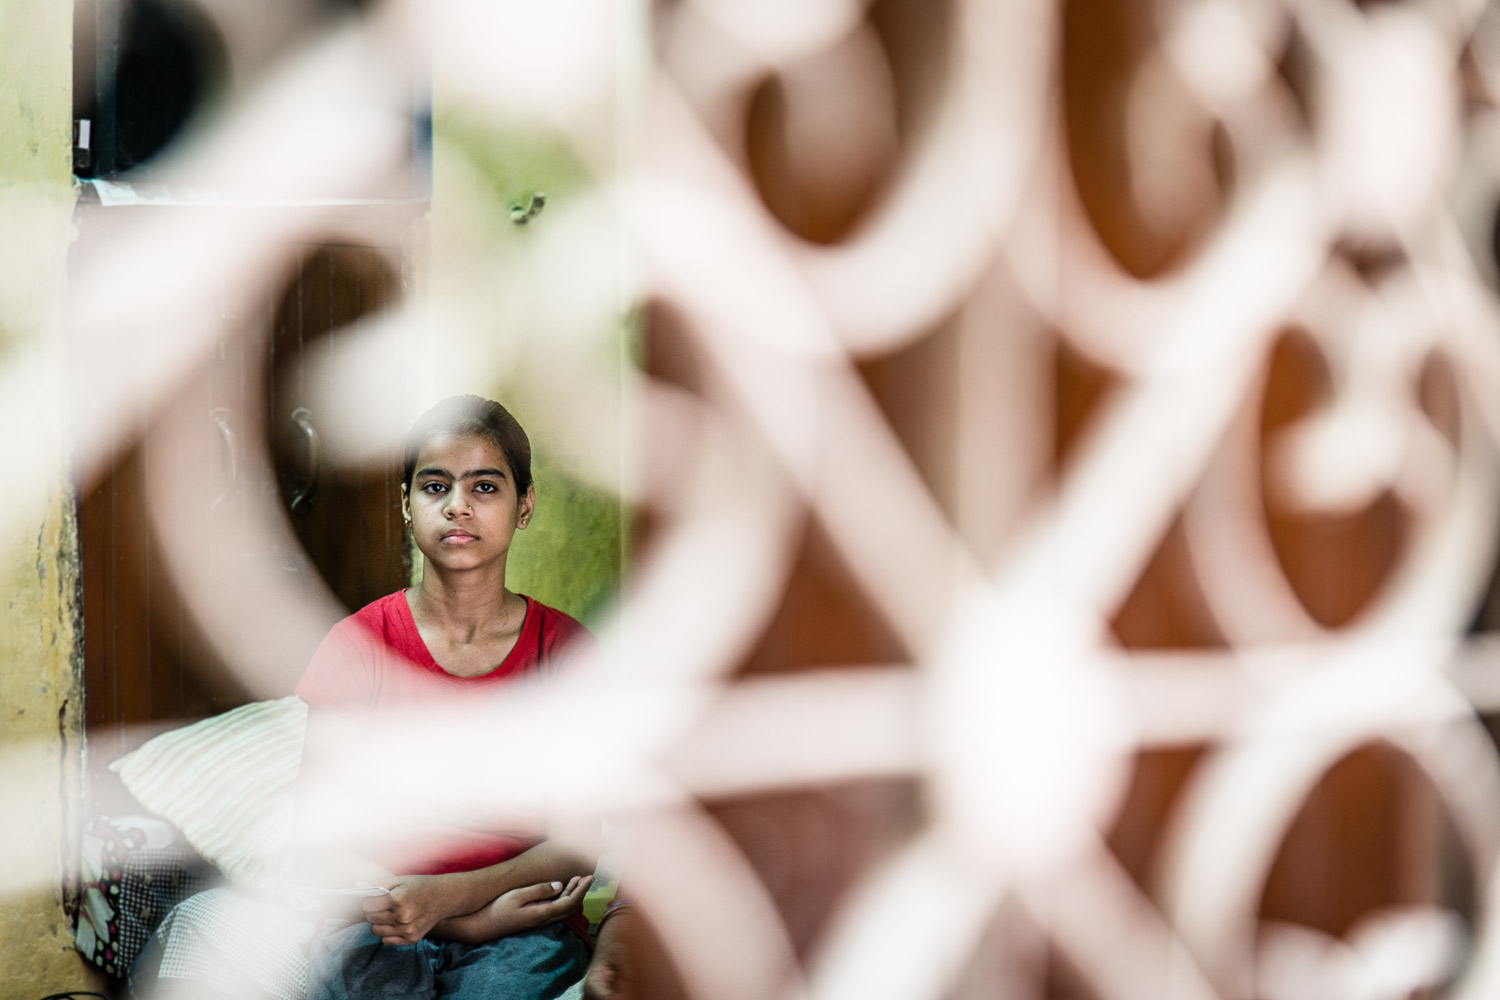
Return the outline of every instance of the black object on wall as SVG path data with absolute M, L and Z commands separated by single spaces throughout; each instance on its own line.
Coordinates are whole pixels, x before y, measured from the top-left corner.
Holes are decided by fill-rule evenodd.
M 194 5 L 168 0 L 77 0 L 75 7 L 74 52 L 74 174 L 86 178 L 108 178 L 150 161 L 173 141 L 221 85 L 226 73 L 226 53 L 218 30 Z

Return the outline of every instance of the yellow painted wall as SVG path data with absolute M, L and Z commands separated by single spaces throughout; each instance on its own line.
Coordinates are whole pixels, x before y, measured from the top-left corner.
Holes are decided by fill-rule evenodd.
M 81 679 L 75 657 L 74 605 L 77 575 L 76 542 L 67 472 L 62 395 L 56 382 L 45 378 L 25 420 L 0 428 L 0 447 L 27 442 L 44 444 L 47 461 L 43 476 L 0 477 L 0 488 L 22 503 L 0 505 L 0 676 L 0 906 L 0 997 L 35 997 L 59 990 L 98 988 L 75 950 L 64 898 L 76 862 L 83 716 Z M 70 0 L 0 0 L 0 374 L 24 356 L 55 354 L 59 332 L 73 200 L 71 173 L 71 52 L 72 6 Z

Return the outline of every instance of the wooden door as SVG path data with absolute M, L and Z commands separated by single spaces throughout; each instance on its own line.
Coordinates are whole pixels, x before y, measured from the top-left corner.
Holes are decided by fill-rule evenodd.
M 209 598 L 242 603 L 247 616 L 259 612 L 242 567 L 266 554 L 244 550 L 244 523 L 267 516 L 286 517 L 293 529 L 271 559 L 293 588 L 320 579 L 347 611 L 404 585 L 408 577 L 394 454 L 384 467 L 351 470 L 335 467 L 320 449 L 319 420 L 307 392 L 306 369 L 311 359 L 399 298 L 399 252 L 352 245 L 288 247 L 292 263 L 278 292 L 250 315 L 221 317 L 222 334 L 213 356 L 146 424 L 138 439 L 117 451 L 102 479 L 78 496 L 86 711 L 92 808 L 99 813 L 130 806 L 106 766 L 154 732 L 224 711 L 256 698 L 290 693 L 316 641 L 303 638 L 285 645 L 271 676 L 260 676 L 252 686 L 236 673 L 197 623 L 196 610 Z M 201 560 L 190 584 L 171 568 L 162 546 L 162 533 L 189 522 L 208 526 Z M 85 217 L 79 253 L 88 253 L 88 225 Z M 278 623 L 266 620 L 263 634 L 273 636 Z
M 270 445 L 279 493 L 302 548 L 298 573 L 317 572 L 347 608 L 354 610 L 404 585 L 411 571 L 400 516 L 399 455 L 392 452 L 384 463 L 354 469 L 329 462 L 305 368 L 308 361 L 337 347 L 339 339 L 360 333 L 362 318 L 374 315 L 392 303 L 398 294 L 398 270 L 389 255 L 364 245 L 307 246 L 287 285 L 273 317 L 269 347 L 270 372 L 264 435 Z

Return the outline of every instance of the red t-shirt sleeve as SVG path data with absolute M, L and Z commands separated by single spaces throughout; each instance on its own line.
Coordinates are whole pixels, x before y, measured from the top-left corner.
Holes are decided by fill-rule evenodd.
M 314 707 L 338 709 L 368 709 L 376 703 L 378 696 L 378 640 L 351 617 L 336 624 L 318 647 L 294 693 Z
M 540 670 L 544 675 L 556 671 L 560 661 L 574 657 L 594 655 L 598 648 L 598 640 L 586 627 L 566 613 L 543 605 L 537 605 L 545 610 L 540 629 L 538 657 Z

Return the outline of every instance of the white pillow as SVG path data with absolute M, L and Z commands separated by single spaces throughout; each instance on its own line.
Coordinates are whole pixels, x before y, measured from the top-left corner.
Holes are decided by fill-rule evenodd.
M 158 736 L 110 765 L 142 807 L 176 825 L 187 842 L 232 882 L 256 888 L 281 891 L 289 884 L 292 867 L 294 797 L 306 728 L 307 704 L 294 695 L 277 700 L 253 703 Z

